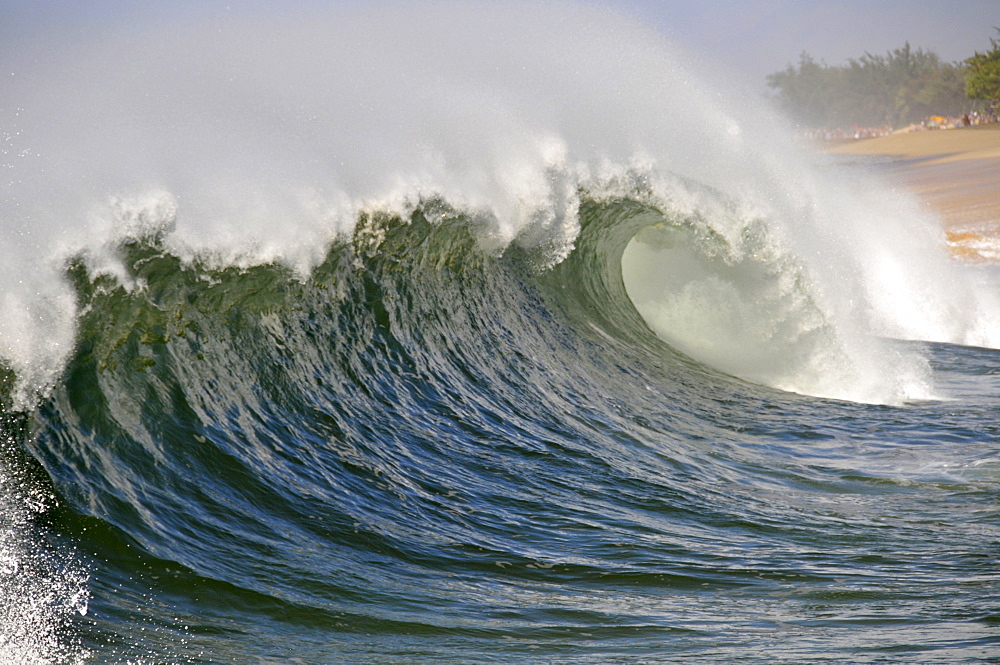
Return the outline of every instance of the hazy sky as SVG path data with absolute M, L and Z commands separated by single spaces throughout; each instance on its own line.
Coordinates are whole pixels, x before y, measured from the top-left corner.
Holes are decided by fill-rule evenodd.
M 832 66 L 867 52 L 880 54 L 909 42 L 912 46 L 934 51 L 946 61 L 963 60 L 977 50 L 983 51 L 990 47 L 990 38 L 998 35 L 992 26 L 1000 26 L 1000 0 L 760 0 L 753 2 L 730 0 L 709 0 L 702 2 L 684 2 L 677 0 L 624 0 L 606 5 L 627 8 L 696 55 L 715 59 L 720 66 L 763 86 L 766 75 L 797 61 L 803 50 Z
M 732 0 L 585 0 L 636 16 L 721 74 L 737 76 L 752 88 L 766 89 L 765 76 L 796 61 L 803 50 L 829 64 L 840 64 L 867 51 L 879 55 L 905 43 L 935 51 L 948 62 L 964 59 L 974 51 L 987 49 L 1000 21 L 1000 0 L 760 0 L 752 2 Z M 283 0 L 183 0 L 179 2 L 125 0 L 1 0 L 0 5 L 0 38 L 9 49 L 13 36 L 37 35 L 41 25 L 84 34 L 105 32 L 121 18 L 142 22 L 164 23 L 183 13 L 217 17 L 250 9 L 279 12 L 300 5 L 312 7 L 379 4 L 379 0 Z

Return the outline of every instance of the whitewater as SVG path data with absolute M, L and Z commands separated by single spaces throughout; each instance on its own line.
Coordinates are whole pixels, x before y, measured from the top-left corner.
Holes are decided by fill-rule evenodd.
M 433 662 L 988 662 L 1000 653 L 997 557 L 1000 486 L 1000 272 L 994 263 L 966 263 L 949 256 L 941 223 L 877 169 L 843 165 L 802 145 L 766 104 L 718 81 L 653 31 L 624 16 L 580 3 L 419 3 L 206 14 L 147 23 L 122 19 L 91 37 L 66 29 L 14 38 L 4 53 L 0 99 L 0 597 L 0 663 Z

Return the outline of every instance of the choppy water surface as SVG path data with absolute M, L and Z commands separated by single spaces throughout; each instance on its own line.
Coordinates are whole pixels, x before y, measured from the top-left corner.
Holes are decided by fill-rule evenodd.
M 949 259 L 941 230 L 907 198 L 850 182 L 848 171 L 816 168 L 748 109 L 727 116 L 651 34 L 619 18 L 562 4 L 464 9 L 434 5 L 429 13 L 361 13 L 283 24 L 264 56 L 237 58 L 262 28 L 250 20 L 210 43 L 199 27 L 177 32 L 189 50 L 109 70 L 105 65 L 137 43 L 126 38 L 32 70 L 31 85 L 13 86 L 21 111 L 9 142 L 25 147 L 4 196 L 3 430 L 0 459 L 0 663 L 301 663 L 992 662 L 1000 653 L 1000 502 L 1000 363 L 996 267 Z M 105 87 L 57 123 L 41 105 L 70 68 L 82 82 L 102 74 Z M 686 107 L 703 110 L 690 128 L 667 120 Z M 136 83 L 156 99 L 136 103 Z M 145 35 L 153 53 L 167 44 Z

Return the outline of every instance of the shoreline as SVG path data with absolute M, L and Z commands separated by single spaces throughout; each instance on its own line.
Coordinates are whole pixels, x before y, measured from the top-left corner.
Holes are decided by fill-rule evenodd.
M 888 171 L 938 216 L 942 223 L 950 249 L 957 258 L 975 261 L 1000 261 L 1000 123 L 961 128 L 906 132 L 842 143 L 824 148 L 828 154 L 889 157 Z
M 900 160 L 913 160 L 915 165 L 930 165 L 972 160 L 1000 160 L 1000 123 L 958 128 L 917 131 L 903 131 L 884 136 L 839 142 L 826 148 L 826 152 L 833 154 L 877 156 L 891 157 Z

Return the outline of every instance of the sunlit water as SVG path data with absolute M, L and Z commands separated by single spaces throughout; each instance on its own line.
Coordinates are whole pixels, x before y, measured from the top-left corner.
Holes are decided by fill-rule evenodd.
M 647 30 L 605 12 L 555 5 L 409 7 L 208 25 L 175 25 L 9 59 L 16 76 L 2 110 L 5 130 L 0 339 L 4 412 L 0 484 L 0 663 L 367 662 L 989 662 L 1000 650 L 998 551 L 1000 328 L 996 266 L 951 259 L 939 223 L 869 170 L 823 167 L 783 136 L 764 110 L 738 100 L 726 105 Z

